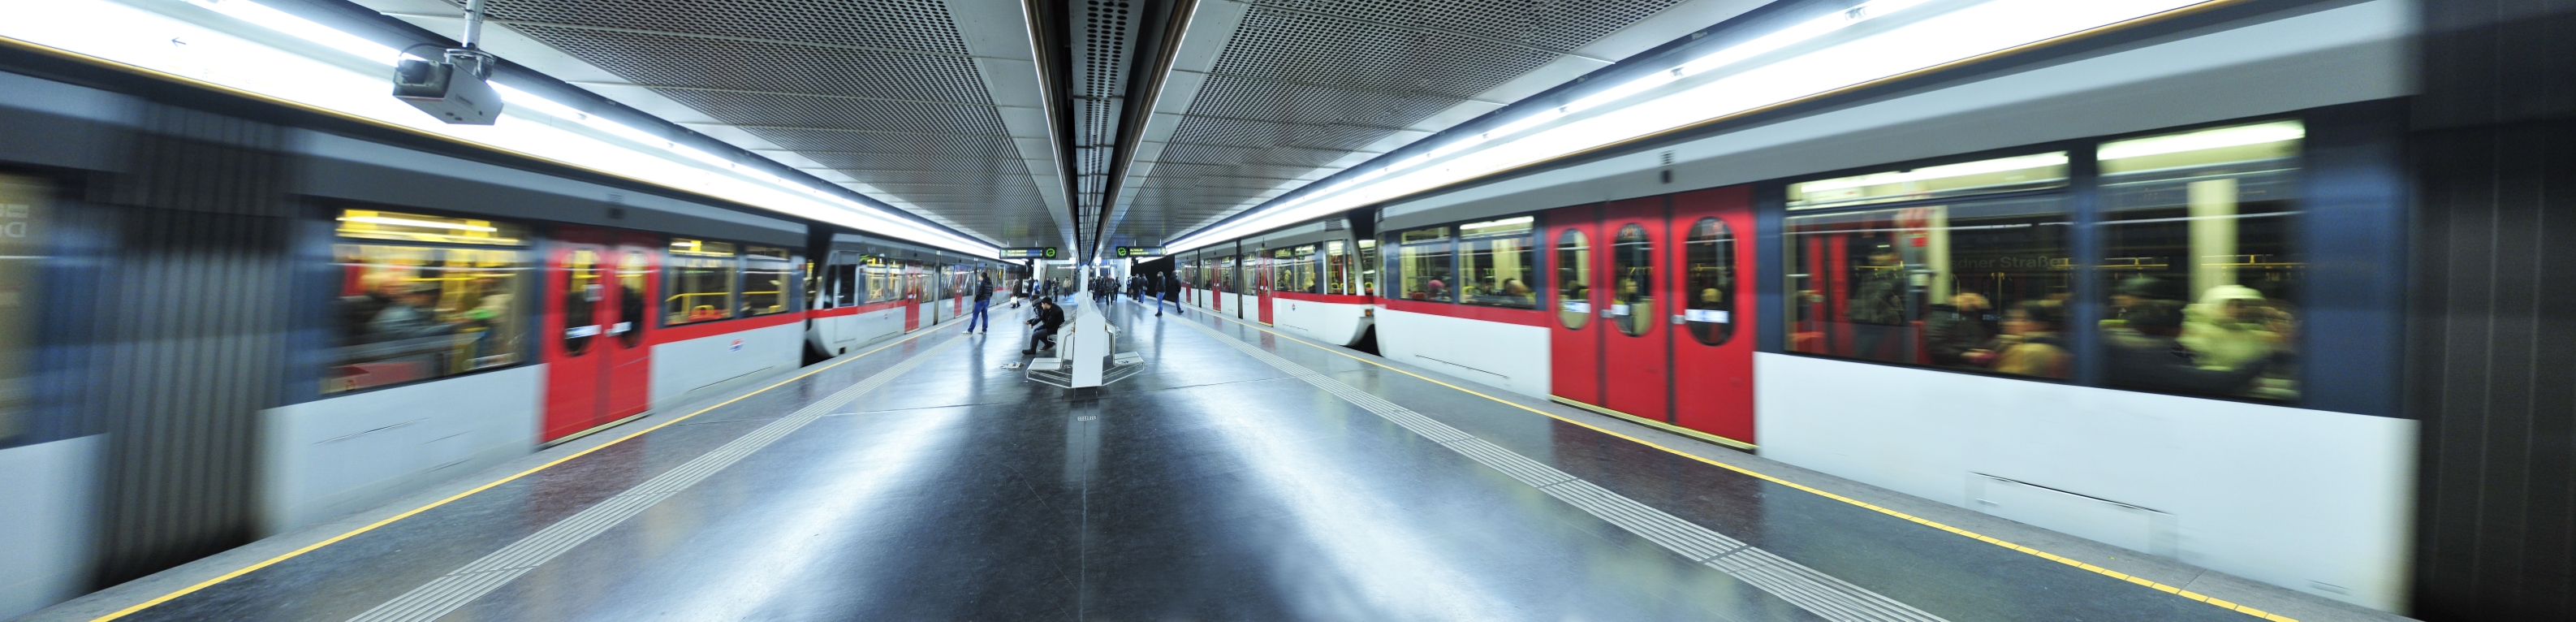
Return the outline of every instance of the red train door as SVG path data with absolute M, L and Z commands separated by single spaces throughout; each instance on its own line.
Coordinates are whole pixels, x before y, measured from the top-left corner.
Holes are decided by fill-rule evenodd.
M 1609 325 L 1602 333 L 1605 377 L 1602 407 L 1655 421 L 1670 421 L 1669 398 L 1670 378 L 1667 315 L 1674 315 L 1659 279 L 1670 267 L 1659 252 L 1665 248 L 1667 223 L 1666 197 L 1659 196 L 1611 202 L 1605 209 L 1598 262 L 1602 262 L 1607 313 L 1599 318 Z
M 900 285 L 903 289 L 904 329 L 907 333 L 919 329 L 921 322 L 921 277 L 919 265 L 905 264 L 902 268 L 902 281 Z
M 1755 304 L 1751 268 L 1754 264 L 1753 220 L 1749 185 L 1687 192 L 1673 196 L 1665 265 L 1678 267 L 1663 279 L 1670 287 L 1665 299 L 1683 321 L 1670 332 L 1672 377 L 1686 380 L 1675 384 L 1672 421 L 1680 426 L 1747 443 L 1754 442 L 1753 368 Z
M 544 334 L 541 359 L 549 366 L 541 440 L 550 441 L 594 427 L 602 408 L 603 388 L 607 383 L 609 372 L 602 336 L 604 319 L 609 309 L 607 232 L 595 229 L 566 227 L 555 230 L 556 242 L 548 254 L 545 274 L 547 296 L 543 326 L 551 329 Z
M 1256 277 L 1257 313 L 1257 320 L 1266 325 L 1273 323 L 1272 307 L 1274 298 L 1273 291 L 1276 287 L 1276 272 L 1279 262 L 1268 254 L 1268 248 L 1255 251 L 1259 267 Z
M 1593 406 L 1602 403 L 1602 332 L 1611 330 L 1596 309 L 1606 309 L 1601 303 L 1607 292 L 1596 286 L 1601 283 L 1598 242 L 1600 238 L 1600 208 L 1598 204 L 1552 210 L 1544 215 L 1549 253 L 1547 260 L 1554 271 L 1551 282 L 1556 308 L 1556 324 L 1551 333 L 1551 395 Z
M 663 241 L 659 236 L 624 231 L 618 235 L 619 244 L 610 251 L 615 267 L 615 283 L 607 293 L 613 304 L 604 310 L 608 316 L 604 329 L 609 370 L 601 423 L 645 412 L 650 406 L 651 345 L 648 338 L 660 300 L 658 288 L 659 259 Z

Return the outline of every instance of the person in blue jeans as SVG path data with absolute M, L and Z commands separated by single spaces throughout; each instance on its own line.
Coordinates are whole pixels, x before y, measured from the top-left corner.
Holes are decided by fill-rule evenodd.
M 970 318 L 964 332 L 968 334 L 984 333 L 989 331 L 990 323 L 988 309 L 993 290 L 993 286 L 987 274 L 979 271 Z

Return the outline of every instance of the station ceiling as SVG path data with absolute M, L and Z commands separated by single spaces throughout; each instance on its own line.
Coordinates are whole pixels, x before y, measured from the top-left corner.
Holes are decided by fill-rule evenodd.
M 1753 0 L 489 0 L 485 48 L 505 58 L 806 171 L 1000 246 L 1060 246 L 1082 253 L 1120 244 L 1160 245 L 1310 182 L 1763 4 Z M 357 0 L 360 4 L 438 32 L 458 32 L 462 2 L 446 0 Z

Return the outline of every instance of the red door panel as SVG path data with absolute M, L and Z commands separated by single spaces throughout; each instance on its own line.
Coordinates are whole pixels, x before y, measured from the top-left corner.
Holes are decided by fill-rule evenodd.
M 1555 292 L 1556 320 L 1551 329 L 1551 394 L 1595 406 L 1602 403 L 1602 332 L 1610 329 L 1597 312 L 1606 294 L 1600 287 L 1600 204 L 1556 209 L 1545 214 L 1542 219 L 1549 227 L 1545 241 L 1548 249 L 1547 263 L 1554 272 L 1550 278 L 1551 291 Z
M 1660 252 L 1670 243 L 1665 234 L 1667 197 L 1660 196 L 1612 202 L 1606 207 L 1602 227 L 1603 252 L 1597 254 L 1603 266 L 1606 316 L 1595 316 L 1611 329 L 1603 333 L 1606 376 L 1603 407 L 1647 419 L 1669 421 L 1668 321 L 1670 310 L 1659 279 L 1671 268 Z
M 1669 331 L 1675 382 L 1674 424 L 1747 443 L 1754 443 L 1753 361 L 1756 306 L 1751 267 L 1754 263 L 1753 224 L 1750 186 L 1736 186 L 1683 193 L 1673 196 L 1667 264 L 1676 267 L 1665 280 L 1675 311 L 1685 314 L 1685 323 Z
M 1257 320 L 1264 324 L 1273 324 L 1273 291 L 1276 286 L 1276 270 L 1278 262 L 1268 255 L 1269 251 L 1264 249 L 1258 252 L 1262 255 L 1258 260 L 1259 269 L 1256 276 L 1257 308 Z
M 548 364 L 545 410 L 540 439 L 551 440 L 595 427 L 601 404 L 601 390 L 606 374 L 600 320 L 607 292 L 605 232 L 594 229 L 565 227 L 555 231 L 556 243 L 548 250 L 544 282 L 545 310 L 541 332 L 541 360 Z
M 920 269 L 916 266 L 907 265 L 903 269 L 904 307 L 904 330 L 908 333 L 918 329 L 921 324 L 921 278 Z
M 661 237 L 625 231 L 619 235 L 619 244 L 610 252 L 615 258 L 615 281 L 608 294 L 614 305 L 603 309 L 608 360 L 608 376 L 605 385 L 605 403 L 599 424 L 644 412 L 650 405 L 650 338 L 652 316 L 660 306 L 659 282 Z

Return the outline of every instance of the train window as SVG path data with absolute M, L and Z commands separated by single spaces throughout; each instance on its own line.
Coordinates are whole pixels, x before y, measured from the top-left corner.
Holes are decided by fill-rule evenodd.
M 789 285 L 794 265 L 781 257 L 775 258 L 766 254 L 749 254 L 742 265 L 744 284 L 740 306 L 741 316 L 768 315 L 792 310 Z M 764 250 L 772 250 L 784 253 L 784 249 L 753 246 L 747 252 L 758 253 Z
M 2282 401 L 2298 398 L 2295 370 L 2283 353 L 2292 349 L 2299 309 L 2294 305 L 2305 268 L 2293 244 L 2295 178 L 2305 130 L 2298 121 L 2284 121 L 2220 128 L 2103 143 L 2099 150 L 2104 216 L 2099 220 L 2107 256 L 2099 269 L 2109 317 L 2102 322 L 2105 380 L 2116 387 Z
M 670 247 L 669 269 L 663 306 L 665 325 L 674 325 L 735 318 L 735 288 L 739 261 L 733 244 L 689 239 L 674 239 Z
M 1560 321 L 1568 329 L 1582 329 L 1591 317 L 1591 253 L 1586 236 L 1580 230 L 1568 229 L 1563 231 L 1557 241 L 1555 261 L 1557 278 L 1556 287 Z
M 1654 286 L 1652 241 L 1641 225 L 1629 224 L 1621 228 L 1614 237 L 1611 251 L 1613 291 L 1609 314 L 1622 333 L 1633 336 L 1641 336 L 1651 331 L 1656 317 L 1653 296 Z
M 1363 239 L 1355 242 L 1359 250 L 1357 264 L 1360 270 L 1356 293 L 1361 295 L 1376 296 L 1375 286 L 1378 279 L 1380 265 L 1378 261 L 1377 241 L 1373 239 Z
M 896 268 L 885 258 L 878 256 L 863 256 L 862 260 L 865 279 L 864 283 L 866 299 L 862 302 L 871 303 L 892 300 L 898 297 L 897 288 L 898 281 Z
M 791 252 L 785 248 L 755 245 L 746 245 L 744 252 L 745 257 L 760 258 L 766 258 L 784 261 L 791 259 Z
M 1460 225 L 1459 260 L 1462 281 L 1457 286 L 1461 303 L 1518 308 L 1536 308 L 1536 295 L 1532 285 L 1536 265 L 1534 217 L 1522 216 L 1497 220 Z
M 1818 209 L 1894 202 L 1950 198 L 2060 187 L 2068 182 L 2068 158 L 2066 152 L 2054 152 L 1794 183 L 1788 187 L 1786 208 L 1792 210 Z
M 0 175 L 0 301 L 16 312 L 0 322 L 0 447 L 28 441 L 20 437 L 30 431 L 29 410 L 33 389 L 35 344 L 41 332 L 33 314 L 22 311 L 39 303 L 41 274 L 48 258 L 47 241 L 53 236 L 45 225 L 54 191 L 51 184 L 35 178 Z
M 339 326 L 330 371 L 324 375 L 322 392 L 328 394 L 428 379 L 523 362 L 530 315 L 518 305 L 532 253 L 516 249 L 439 247 L 367 244 L 335 244 L 332 249 L 341 287 L 335 315 Z M 575 276 L 586 274 L 593 284 L 599 276 L 596 252 L 584 251 Z M 590 300 L 586 295 L 579 306 L 568 311 L 579 314 L 580 326 L 591 326 Z M 574 290 L 593 293 L 578 283 Z M 584 348 L 591 337 L 581 336 Z
M 1694 338 L 1704 345 L 1721 345 L 1730 339 L 1735 328 L 1734 316 L 1736 285 L 1735 261 L 1736 241 L 1730 228 L 1721 219 L 1704 218 L 1691 225 L 1684 243 L 1686 309 L 1684 313 L 1687 327 Z
M 1353 279 L 1352 268 L 1345 241 L 1334 240 L 1324 243 L 1324 270 L 1325 274 L 1324 293 L 1334 295 L 1347 295 L 1355 293 L 1351 286 Z
M 1302 293 L 1320 293 L 1320 286 L 1318 276 L 1318 244 L 1307 244 L 1295 248 L 1291 271 L 1293 275 L 1284 283 L 1292 287 L 1283 288 Z
M 1397 259 L 1401 289 L 1404 298 L 1423 301 L 1455 302 L 1453 250 L 1446 226 L 1402 232 L 1398 237 L 1399 243 Z
M 470 245 L 523 246 L 527 244 L 526 229 L 520 225 L 477 219 L 433 216 L 364 209 L 345 209 L 338 218 L 337 235 L 346 238 Z
M 2068 254 L 2070 219 L 2064 197 L 2044 196 L 1852 211 L 1785 219 L 1783 244 L 1791 259 L 1784 286 L 1789 292 L 1789 351 L 2050 378 L 2066 378 L 2072 370 L 2063 331 L 2073 265 Z

